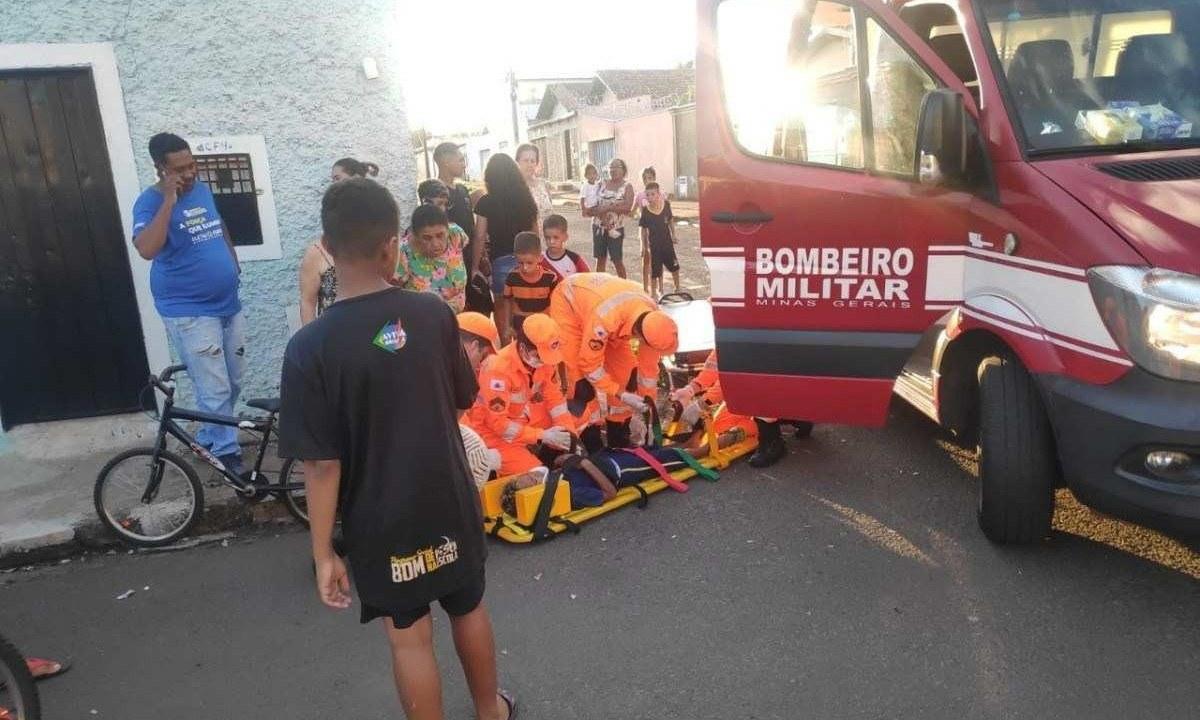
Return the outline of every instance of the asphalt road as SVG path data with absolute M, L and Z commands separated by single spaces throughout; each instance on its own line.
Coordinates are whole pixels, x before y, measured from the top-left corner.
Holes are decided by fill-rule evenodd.
M 977 531 L 973 517 L 975 483 L 967 460 L 949 451 L 935 429 L 908 409 L 898 408 L 885 431 L 821 428 L 768 474 L 739 465 L 713 484 L 699 482 L 688 495 L 659 493 L 644 512 L 630 507 L 586 526 L 582 534 L 535 547 L 492 546 L 487 598 L 496 622 L 503 683 L 519 694 L 525 718 L 953 718 L 1076 718 L 1195 717 L 1200 701 L 1200 587 L 1195 556 L 1175 547 L 1176 569 L 1061 531 L 1038 549 L 993 548 Z M 312 592 L 305 534 L 285 531 L 170 554 L 99 557 L 0 577 L 0 630 L 30 653 L 72 658 L 75 666 L 66 676 L 41 685 L 48 718 L 399 718 L 381 628 L 359 626 L 354 611 L 338 613 L 321 608 Z M 445 621 L 437 623 L 449 718 L 470 718 L 469 700 L 451 649 Z

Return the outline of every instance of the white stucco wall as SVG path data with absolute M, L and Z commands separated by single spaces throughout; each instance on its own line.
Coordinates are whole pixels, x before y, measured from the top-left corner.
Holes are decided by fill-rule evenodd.
M 375 162 L 382 168 L 379 180 L 393 190 L 406 216 L 415 204 L 414 170 L 402 91 L 397 77 L 403 38 L 394 20 L 395 0 L 357 0 L 352 3 L 295 3 L 288 0 L 212 0 L 200 5 L 161 0 L 2 0 L 4 21 L 0 24 L 0 45 L 34 43 L 112 43 L 116 57 L 138 180 L 144 188 L 156 180 L 145 143 L 156 132 L 169 131 L 188 137 L 259 134 L 265 137 L 282 241 L 283 260 L 244 262 L 242 297 L 248 324 L 248 374 L 243 397 L 277 393 L 279 366 L 288 335 L 287 311 L 298 303 L 296 272 L 304 248 L 319 234 L 319 205 L 332 162 L 345 155 Z M 371 81 L 364 76 L 361 62 L 367 55 L 377 60 L 381 76 Z M 161 333 L 161 327 L 147 328 L 146 334 Z

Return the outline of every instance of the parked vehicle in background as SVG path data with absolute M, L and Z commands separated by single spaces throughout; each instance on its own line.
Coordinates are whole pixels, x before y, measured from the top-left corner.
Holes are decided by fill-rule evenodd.
M 1200 111 L 1200 2 L 1180 0 L 700 0 L 700 51 L 697 63 L 703 254 L 711 272 L 716 334 L 726 398 L 736 413 L 882 426 L 893 391 L 980 451 L 979 521 L 987 537 L 999 543 L 1036 542 L 1050 531 L 1054 488 L 1064 485 L 1097 509 L 1180 534 L 1200 533 Z

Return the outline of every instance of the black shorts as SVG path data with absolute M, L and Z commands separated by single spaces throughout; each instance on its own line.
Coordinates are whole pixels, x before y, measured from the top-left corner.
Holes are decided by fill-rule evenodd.
M 449 616 L 458 617 L 468 614 L 478 608 L 483 598 L 486 584 L 484 571 L 481 569 L 477 579 L 437 599 L 438 602 Z M 390 617 L 395 628 L 399 630 L 406 629 L 430 613 L 431 609 L 430 604 L 403 610 L 378 608 L 363 603 L 361 609 L 360 622 L 364 624 L 381 617 Z
M 659 279 L 663 277 L 664 268 L 673 273 L 678 272 L 680 268 L 675 250 L 674 243 L 652 243 L 650 248 L 651 260 L 651 278 Z

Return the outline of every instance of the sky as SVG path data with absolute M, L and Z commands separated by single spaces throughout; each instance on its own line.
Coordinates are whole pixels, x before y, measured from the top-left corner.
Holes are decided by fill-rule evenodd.
M 461 132 L 511 122 L 506 75 L 511 67 L 519 78 L 589 76 L 597 69 L 670 68 L 695 58 L 696 0 L 604 0 L 600 2 L 572 2 L 568 0 L 398 0 L 396 37 L 404 61 L 399 71 L 405 94 L 410 128 L 424 127 L 434 134 Z M 457 37 L 456 51 L 447 51 L 446 37 Z

